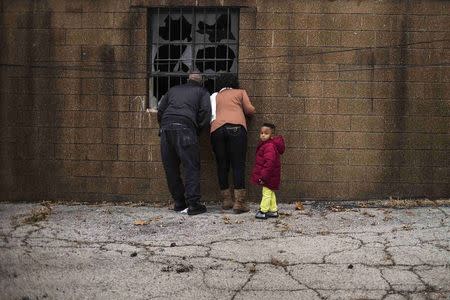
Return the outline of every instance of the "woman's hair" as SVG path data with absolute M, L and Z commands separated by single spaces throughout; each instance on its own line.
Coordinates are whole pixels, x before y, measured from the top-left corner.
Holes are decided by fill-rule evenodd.
M 231 73 L 222 73 L 217 77 L 216 82 L 216 90 L 218 91 L 222 89 L 223 88 L 239 88 L 239 83 L 236 75 Z

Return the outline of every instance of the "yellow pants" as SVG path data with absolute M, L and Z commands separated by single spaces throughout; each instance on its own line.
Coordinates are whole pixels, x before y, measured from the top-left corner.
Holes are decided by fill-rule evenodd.
M 263 187 L 262 192 L 262 198 L 261 202 L 260 207 L 261 212 L 268 212 L 268 211 L 272 212 L 276 212 L 278 209 L 277 210 L 276 197 L 275 192 L 270 189 L 266 187 Z

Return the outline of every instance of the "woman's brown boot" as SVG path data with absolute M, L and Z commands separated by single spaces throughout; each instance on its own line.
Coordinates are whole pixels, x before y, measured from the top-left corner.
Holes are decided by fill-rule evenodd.
M 233 209 L 234 213 L 238 214 L 243 213 L 250 211 L 250 210 L 246 203 L 246 190 L 244 189 L 236 189 L 235 191 L 234 189 L 235 201 L 233 207 Z
M 229 210 L 233 208 L 234 200 L 233 202 L 232 195 L 230 189 L 220 190 L 222 197 L 222 209 L 227 210 Z

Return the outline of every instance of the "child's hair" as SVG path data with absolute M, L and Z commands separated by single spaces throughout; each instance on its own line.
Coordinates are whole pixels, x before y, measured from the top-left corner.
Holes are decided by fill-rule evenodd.
M 270 123 L 264 123 L 263 122 L 262 127 L 266 127 L 271 128 L 272 131 L 275 131 L 275 127 L 276 128 L 274 124 Z

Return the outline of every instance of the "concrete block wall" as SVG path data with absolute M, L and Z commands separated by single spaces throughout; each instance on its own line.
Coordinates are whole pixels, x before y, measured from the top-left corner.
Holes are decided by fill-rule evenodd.
M 0 30 L 1 96 L 0 196 L 2 200 L 135 201 L 164 202 L 169 199 L 160 158 L 156 114 L 144 111 L 147 99 L 147 8 L 159 6 L 242 6 L 240 16 L 239 77 L 257 109 L 257 114 L 249 123 L 248 173 L 253 161 L 259 126 L 264 121 L 274 122 L 286 139 L 287 149 L 283 158 L 282 187 L 278 195 L 281 202 L 302 199 L 329 200 L 398 197 L 449 197 L 449 52 L 450 4 L 446 1 L 350 1 L 264 0 L 230 1 L 200 0 L 195 1 L 151 0 L 18 1 L 4 0 L 1 4 Z M 207 133 L 201 137 L 202 149 L 202 189 L 205 200 L 216 200 L 218 193 L 215 170 Z M 259 201 L 259 189 L 251 186 L 249 192 L 252 201 Z

